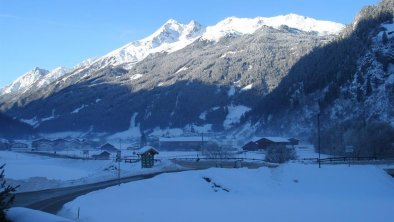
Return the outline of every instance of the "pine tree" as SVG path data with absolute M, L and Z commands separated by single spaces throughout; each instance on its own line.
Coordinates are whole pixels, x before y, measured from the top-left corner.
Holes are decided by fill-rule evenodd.
M 7 185 L 6 183 L 4 171 L 5 164 L 3 164 L 0 168 L 1 171 L 0 176 L 0 221 L 8 221 L 6 217 L 6 211 L 12 204 L 15 198 L 14 194 L 13 194 L 19 186 L 14 187 L 10 185 Z

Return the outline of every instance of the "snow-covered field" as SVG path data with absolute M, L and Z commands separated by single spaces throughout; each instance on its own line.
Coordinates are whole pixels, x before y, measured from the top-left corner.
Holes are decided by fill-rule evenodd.
M 221 169 L 213 168 L 206 170 L 163 174 L 148 180 L 138 181 L 93 192 L 80 197 L 65 205 L 58 215 L 72 219 L 76 218 L 78 207 L 80 207 L 80 221 L 189 221 L 260 221 L 365 221 L 392 221 L 392 212 L 394 208 L 394 180 L 380 168 L 372 166 L 325 165 L 320 169 L 315 165 L 308 165 L 291 163 L 282 165 L 278 168 L 240 169 Z
M 0 164 L 6 164 L 5 169 L 5 175 L 8 183 L 14 185 L 20 185 L 19 192 L 38 190 L 52 188 L 64 187 L 91 183 L 118 178 L 118 163 L 111 160 L 83 160 L 73 159 L 55 158 L 31 154 L 6 151 L 0 151 Z M 156 164 L 155 168 L 147 169 L 141 169 L 141 165 L 139 162 L 135 163 L 127 163 L 121 162 L 120 167 L 121 171 L 120 174 L 122 177 L 155 172 L 167 169 L 175 169 L 179 167 L 170 162 L 163 159 L 161 162 Z
M 160 175 L 148 180 L 137 181 L 89 193 L 66 204 L 57 215 L 75 220 L 80 207 L 80 222 L 99 221 L 174 221 L 259 221 L 263 220 L 274 221 L 389 221 L 394 204 L 394 180 L 382 170 L 383 166 L 361 165 L 323 165 L 320 170 L 316 164 L 305 164 L 294 162 L 274 168 L 263 167 L 258 169 L 231 169 L 211 168 L 206 170 L 190 171 Z M 0 151 L 0 163 L 6 163 L 6 174 L 7 182 L 22 185 L 18 192 L 91 183 L 118 178 L 118 164 L 112 160 L 84 160 L 57 158 L 6 151 Z M 153 169 L 141 169 L 140 163 L 120 163 L 121 177 L 181 168 L 167 159 L 176 157 L 181 158 L 196 158 L 201 152 L 178 152 L 161 152 L 156 158 L 162 160 Z M 29 217 L 43 218 L 42 221 L 58 221 L 62 219 L 21 208 L 12 208 L 8 215 L 19 221 L 29 221 Z M 317 155 L 312 146 L 303 145 L 296 148 L 299 159 L 316 158 Z M 237 153 L 236 157 L 262 159 L 266 156 L 262 152 Z M 123 155 L 132 155 L 132 151 L 126 151 Z M 22 215 L 32 215 L 27 218 Z
M 101 161 L 100 165 L 97 161 L 88 161 L 68 159 L 56 158 L 15 152 L 1 151 L 0 154 L 0 163 L 6 163 L 6 177 L 12 179 L 24 179 L 38 176 L 50 179 L 55 179 L 70 180 L 88 176 L 109 163 L 109 161 Z
M 118 177 L 118 163 L 111 160 L 84 160 L 59 158 L 55 158 L 27 153 L 14 152 L 8 151 L 0 151 L 0 164 L 6 164 L 5 171 L 7 182 L 13 185 L 21 185 L 17 192 L 31 191 L 44 189 L 71 186 L 92 183 L 105 180 L 114 179 Z M 175 169 L 179 167 L 167 159 L 176 158 L 193 158 L 202 157 L 201 152 L 193 151 L 165 151 L 159 153 L 155 158 L 161 160 L 154 169 L 141 169 L 140 163 L 127 163 L 121 162 L 120 167 L 122 177 L 145 173 L 154 172 L 172 168 Z M 296 149 L 299 158 L 316 158 L 317 154 L 314 151 L 312 146 L 301 146 Z M 262 152 L 257 152 L 234 153 L 234 157 L 240 158 L 259 159 L 264 159 L 266 155 Z M 78 150 L 74 151 L 66 151 L 58 152 L 58 154 L 76 157 L 84 157 L 83 153 Z M 122 150 L 122 156 L 132 156 L 136 157 L 131 150 Z

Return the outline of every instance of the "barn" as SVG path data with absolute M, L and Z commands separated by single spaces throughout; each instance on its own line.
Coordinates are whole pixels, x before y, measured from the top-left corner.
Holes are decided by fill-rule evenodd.
M 256 141 L 257 145 L 258 145 L 259 149 L 265 150 L 269 147 L 271 146 L 286 145 L 291 145 L 291 143 L 289 140 L 289 139 L 281 137 L 264 137 Z

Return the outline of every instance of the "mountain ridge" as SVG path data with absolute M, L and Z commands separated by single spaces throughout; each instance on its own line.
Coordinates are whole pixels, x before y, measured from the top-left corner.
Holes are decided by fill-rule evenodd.
M 290 14 L 271 17 L 257 17 L 252 19 L 246 18 L 229 17 L 212 26 L 205 27 L 193 20 L 187 24 L 182 24 L 171 18 L 152 34 L 140 40 L 131 42 L 100 57 L 88 59 L 76 65 L 72 68 L 62 68 L 61 74 L 55 75 L 53 79 L 41 81 L 41 84 L 36 84 L 36 87 L 44 87 L 60 79 L 67 74 L 76 78 L 82 78 L 91 73 L 85 73 L 86 69 L 96 70 L 110 66 L 124 65 L 127 68 L 144 59 L 151 54 L 164 52 L 169 53 L 179 50 L 199 39 L 211 41 L 218 41 L 227 35 L 233 34 L 240 35 L 251 34 L 260 28 L 265 25 L 278 29 L 283 25 L 303 31 L 310 31 L 318 33 L 320 35 L 336 34 L 345 27 L 338 23 L 318 20 L 295 14 Z M 15 90 L 11 90 L 13 85 L 33 85 L 38 79 L 27 84 L 17 80 L 28 74 L 35 69 L 33 69 L 22 76 L 9 85 L 0 89 L 0 96 L 10 93 L 16 94 L 19 88 Z M 22 87 L 20 92 L 24 93 L 30 87 Z M 51 73 L 56 72 L 56 69 L 50 71 Z

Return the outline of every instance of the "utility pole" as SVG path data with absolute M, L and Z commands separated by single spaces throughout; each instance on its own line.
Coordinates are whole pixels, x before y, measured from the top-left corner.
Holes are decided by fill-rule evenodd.
M 204 140 L 203 133 L 201 133 L 202 138 L 201 145 L 201 152 L 203 155 L 203 150 Z
M 319 154 L 318 159 L 319 168 L 321 168 L 320 153 L 321 153 L 320 140 L 320 111 L 317 115 L 317 121 L 318 133 L 317 131 L 318 135 L 318 156 Z
M 121 138 L 119 141 L 119 150 L 117 154 L 118 168 L 118 186 L 120 186 L 120 172 L 121 168 L 120 170 L 121 155 Z

